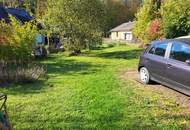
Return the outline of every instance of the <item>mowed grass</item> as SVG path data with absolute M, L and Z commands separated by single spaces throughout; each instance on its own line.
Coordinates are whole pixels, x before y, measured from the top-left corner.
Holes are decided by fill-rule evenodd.
M 84 52 L 81 56 L 66 57 L 62 54 L 53 55 L 47 60 L 42 62 L 47 66 L 47 76 L 45 79 L 32 84 L 22 85 L 13 85 L 5 88 L 1 88 L 0 91 L 8 94 L 8 110 L 10 115 L 10 119 L 13 125 L 15 130 L 97 130 L 155 130 L 168 130 L 189 129 L 190 127 L 189 116 L 181 114 L 182 109 L 169 99 L 162 99 L 162 96 L 157 93 L 153 93 L 130 81 L 121 81 L 118 77 L 118 70 L 129 70 L 137 68 L 138 58 L 142 50 L 132 45 L 125 46 L 105 47 L 105 46 L 89 52 Z

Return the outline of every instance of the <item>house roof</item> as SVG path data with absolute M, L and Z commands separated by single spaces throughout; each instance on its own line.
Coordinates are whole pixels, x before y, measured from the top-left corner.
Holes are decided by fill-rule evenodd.
M 134 23 L 135 22 L 128 22 L 124 23 L 116 27 L 111 30 L 110 31 L 110 32 L 114 32 L 125 31 L 131 31 L 133 29 Z
M 26 22 L 33 20 L 32 19 L 32 18 L 29 14 L 29 13 L 22 9 L 10 8 L 5 9 L 7 10 L 7 12 L 13 16 L 18 20 L 23 23 Z
M 10 18 L 9 15 L 11 15 L 17 19 L 18 21 L 22 23 L 22 24 L 31 20 L 32 20 L 32 18 L 25 10 L 21 9 L 11 8 L 7 8 L 0 6 L 0 20 L 4 19 L 6 23 L 9 23 L 10 22 Z
M 4 7 L 0 7 L 0 20 L 4 19 L 7 24 L 10 20 L 9 21 L 9 16 L 5 8 Z

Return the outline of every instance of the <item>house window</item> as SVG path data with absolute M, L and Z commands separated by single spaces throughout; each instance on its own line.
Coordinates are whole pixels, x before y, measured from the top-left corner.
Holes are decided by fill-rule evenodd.
M 132 40 L 132 33 L 125 33 L 124 36 L 125 36 L 125 40 L 130 40 L 128 41 Z
M 116 32 L 116 37 L 118 37 L 118 32 Z

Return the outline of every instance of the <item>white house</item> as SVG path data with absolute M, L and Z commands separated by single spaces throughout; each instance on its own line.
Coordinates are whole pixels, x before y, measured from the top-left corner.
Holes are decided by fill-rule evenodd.
M 126 22 L 128 23 L 124 23 L 116 27 L 111 30 L 110 31 L 111 34 L 110 37 L 112 40 L 122 40 L 126 41 L 131 42 L 135 41 L 136 39 L 133 35 L 132 30 L 134 26 L 134 22 Z

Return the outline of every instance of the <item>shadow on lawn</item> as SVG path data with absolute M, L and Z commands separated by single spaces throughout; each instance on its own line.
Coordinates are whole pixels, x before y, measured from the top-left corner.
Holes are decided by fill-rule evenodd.
M 9 84 L 6 86 L 1 86 L 0 89 L 0 93 L 2 93 L 10 95 L 20 95 L 31 94 L 35 94 L 40 93 L 44 91 L 45 91 L 45 86 L 47 86 L 44 81 L 45 80 L 38 80 L 40 81 L 35 81 L 30 83 L 24 84 Z
M 135 59 L 139 57 L 142 52 L 142 50 L 136 49 L 132 50 L 124 51 L 117 51 L 111 52 L 101 53 L 95 56 L 99 57 L 111 59 L 126 59 L 130 60 L 131 59 Z
M 111 44 L 106 45 L 108 46 L 98 46 L 91 49 L 92 50 L 102 50 L 110 48 L 113 48 L 115 46 Z
M 79 74 L 80 75 L 85 75 L 93 73 L 95 73 L 104 66 L 94 65 L 93 65 L 87 62 L 78 62 L 74 60 L 56 59 L 55 59 L 50 62 L 45 63 L 44 65 L 46 66 L 47 70 L 47 75 L 41 80 L 30 83 L 24 84 L 8 84 L 3 87 L 0 87 L 1 92 L 14 95 L 21 94 L 29 94 L 40 93 L 46 90 L 47 88 L 52 87 L 54 86 L 46 81 L 48 80 L 46 79 L 56 77 L 62 75 L 66 75 L 70 76 L 74 75 L 74 76 Z
M 58 76 L 56 75 L 74 75 L 81 74 L 85 75 L 88 74 L 95 73 L 102 67 L 104 66 L 94 65 L 90 64 L 92 63 L 84 62 L 80 62 L 73 60 L 65 60 L 61 59 L 51 63 L 46 63 L 47 68 L 48 72 L 48 74 L 50 74 L 52 76 L 51 74 Z

